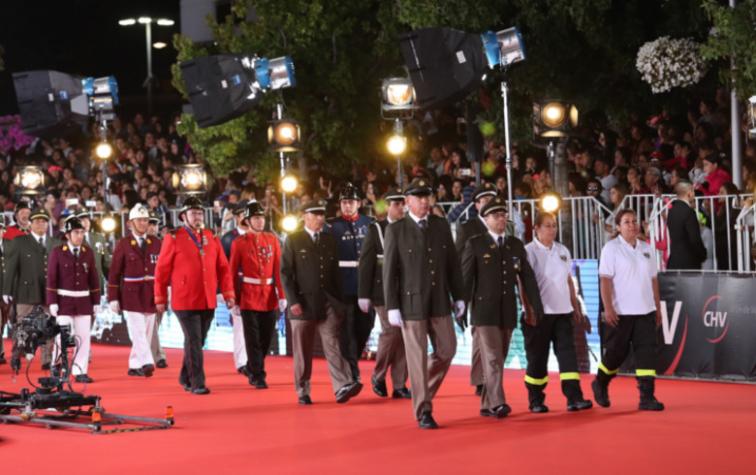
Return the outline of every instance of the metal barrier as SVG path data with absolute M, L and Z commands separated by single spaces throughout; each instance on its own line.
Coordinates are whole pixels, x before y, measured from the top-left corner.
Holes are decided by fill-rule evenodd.
M 750 272 L 754 270 L 754 257 L 753 252 L 755 235 L 754 230 L 754 225 L 756 222 L 756 204 L 752 203 L 741 209 L 735 223 L 736 237 L 736 245 L 738 272 Z

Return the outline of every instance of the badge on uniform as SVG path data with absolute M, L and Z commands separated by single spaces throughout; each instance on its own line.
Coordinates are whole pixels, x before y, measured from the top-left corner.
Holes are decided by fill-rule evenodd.
M 159 255 L 157 254 L 150 254 L 150 261 L 152 264 L 156 264 L 158 260 Z
M 645 258 L 650 259 L 650 254 L 646 252 L 643 253 L 644 257 L 647 257 Z
M 485 259 L 490 259 L 492 256 L 489 254 L 484 254 L 483 257 Z
M 560 259 L 565 262 L 567 261 L 567 256 L 565 255 L 560 255 Z
M 512 259 L 513 264 L 513 268 L 517 271 L 521 270 L 520 269 L 520 262 L 519 257 L 515 256 L 513 256 Z
M 88 265 L 86 262 L 82 264 L 84 268 L 84 271 L 87 272 L 88 272 Z

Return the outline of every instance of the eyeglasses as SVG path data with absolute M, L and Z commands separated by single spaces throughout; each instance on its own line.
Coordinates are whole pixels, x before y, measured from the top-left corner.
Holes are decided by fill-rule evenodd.
M 587 190 L 587 192 L 592 193 L 598 192 L 599 191 L 598 187 L 588 187 Z

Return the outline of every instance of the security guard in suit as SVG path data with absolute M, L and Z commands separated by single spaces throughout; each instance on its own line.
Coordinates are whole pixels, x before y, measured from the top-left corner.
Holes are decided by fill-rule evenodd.
M 338 259 L 338 247 L 334 235 L 324 232 L 326 202 L 321 201 L 305 204 L 300 210 L 303 215 L 304 229 L 290 234 L 285 241 L 281 262 L 281 277 L 287 301 L 289 305 L 288 316 L 291 326 L 294 363 L 295 383 L 299 404 L 311 405 L 310 388 L 314 337 L 317 331 L 320 335 L 337 402 L 344 403 L 361 392 L 362 384 L 353 380 L 348 363 L 342 356 L 339 346 L 342 305 Z
M 522 282 L 529 303 L 537 316 L 544 314 L 534 274 L 528 262 L 523 243 L 515 237 L 506 235 L 507 211 L 506 199 L 496 196 L 480 210 L 487 227 L 487 231 L 472 238 L 466 244 L 462 254 L 462 270 L 467 291 L 470 296 L 472 323 L 478 336 L 483 373 L 484 386 L 481 396 L 480 416 L 504 418 L 512 411 L 506 403 L 502 382 L 504 362 L 507 354 L 512 332 L 516 326 L 517 304 L 515 296 L 519 278 Z M 463 314 L 458 320 L 462 325 L 466 324 Z
M 131 232 L 117 242 L 109 271 L 107 300 L 112 311 L 117 314 L 123 312 L 132 345 L 128 363 L 128 376 L 149 377 L 154 373 L 155 365 L 150 346 L 155 325 L 156 309 L 154 299 L 154 279 L 155 269 L 162 242 L 156 237 L 147 235 L 150 214 L 147 206 L 139 203 L 129 211 L 129 217 Z
M 94 310 L 100 301 L 100 284 L 96 268 L 93 250 L 85 244 L 85 229 L 82 222 L 76 216 L 65 221 L 64 230 L 67 242 L 53 248 L 50 254 L 47 278 L 46 300 L 52 316 L 56 317 L 58 325 L 69 325 L 77 341 L 77 345 L 72 370 L 77 382 L 92 383 L 93 379 L 88 376 L 88 368 L 91 344 L 90 337 L 91 322 Z M 57 360 L 60 342 L 58 335 L 53 360 Z
M 150 347 L 156 368 L 168 368 L 165 352 L 160 344 L 158 332 L 163 316 L 163 312 L 158 312 L 155 319 L 154 326 L 150 343 Z M 150 210 L 148 233 L 151 237 L 160 238 L 161 216 L 154 210 Z
M 233 356 L 235 367 L 238 373 L 242 374 L 247 377 L 251 376 L 248 370 L 248 360 L 241 314 L 236 309 L 230 309 L 231 316 L 233 343 Z M 244 218 L 248 204 L 247 200 L 243 200 L 236 204 L 232 212 L 236 224 L 235 228 L 225 233 L 221 238 L 221 243 L 225 254 L 230 263 L 233 242 L 238 238 L 245 235 L 248 231 L 248 227 Z M 241 277 L 233 273 L 234 284 L 238 287 Z
M 449 224 L 445 219 L 430 214 L 430 197 L 432 190 L 428 181 L 424 179 L 414 179 L 404 193 L 409 212 L 407 216 L 388 226 L 385 241 L 383 277 L 384 292 L 389 322 L 396 327 L 401 325 L 410 379 L 414 414 L 421 429 L 437 429 L 438 425 L 432 415 L 432 400 L 441 385 L 456 352 L 456 336 L 451 317 L 453 300 L 455 317 L 465 314 L 464 289 L 460 267 Z M 433 352 L 429 357 L 427 349 L 429 336 L 433 347 Z
M 383 259 L 385 231 L 389 224 L 395 222 L 404 217 L 404 195 L 401 189 L 395 188 L 387 191 L 382 198 L 388 208 L 386 219 L 373 223 L 369 228 L 361 250 L 359 262 L 358 303 L 363 313 L 368 313 L 372 305 L 379 318 L 381 325 L 381 333 L 378 340 L 375 369 L 371 381 L 374 393 L 381 397 L 387 397 L 388 393 L 385 379 L 390 367 L 393 386 L 392 398 L 411 398 L 410 392 L 406 387 L 408 375 L 403 341 L 400 328 L 391 326 L 388 320 L 383 294 Z
M 481 209 L 491 200 L 497 195 L 495 187 L 489 183 L 484 183 L 474 191 L 473 200 L 477 214 L 460 225 L 457 230 L 455 244 L 458 254 L 461 255 L 467 241 L 474 236 L 487 232 L 487 227 L 481 215 Z M 481 395 L 483 387 L 483 374 L 480 355 L 479 343 L 475 333 L 475 327 L 472 328 L 472 345 L 470 379 L 470 384 L 476 388 L 476 395 Z
M 4 301 L 0 301 L 0 364 L 5 364 L 6 360 L 4 351 L 3 338 L 2 336 L 7 323 L 10 326 L 10 315 L 12 307 L 10 303 L 5 303 Z M 6 231 L 5 215 L 0 214 L 0 290 L 2 287 L 2 279 L 5 272 L 5 255 L 7 243 L 4 238 Z
M 366 216 L 359 214 L 359 209 L 361 202 L 358 189 L 350 183 L 346 183 L 339 192 L 339 200 L 340 216 L 330 219 L 326 231 L 334 236 L 337 241 L 339 274 L 341 282 L 342 300 L 344 304 L 344 318 L 341 330 L 340 345 L 342 356 L 348 361 L 354 381 L 360 381 L 360 373 L 358 363 L 373 327 L 375 318 L 374 314 L 363 312 L 358 305 L 358 272 L 359 258 L 362 247 L 363 241 L 373 220 Z
M 16 322 L 28 315 L 36 305 L 45 305 L 45 291 L 48 268 L 48 255 L 60 242 L 48 235 L 50 218 L 46 210 L 38 208 L 31 212 L 29 217 L 30 223 L 29 234 L 21 235 L 9 242 L 5 256 L 5 272 L 3 280 L 3 299 L 6 304 L 14 301 L 16 308 Z M 43 369 L 49 369 L 52 355 L 53 342 L 51 341 L 41 349 L 41 361 Z M 20 369 L 20 356 L 13 352 L 11 366 L 16 370 Z

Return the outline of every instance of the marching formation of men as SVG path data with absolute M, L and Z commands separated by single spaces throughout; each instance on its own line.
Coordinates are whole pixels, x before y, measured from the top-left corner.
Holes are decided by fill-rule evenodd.
M 459 227 L 455 241 L 449 222 L 431 213 L 432 187 L 420 177 L 403 189 L 391 189 L 382 197 L 387 217 L 379 222 L 360 213 L 359 191 L 347 182 L 338 195 L 340 216 L 326 221 L 326 202 L 308 202 L 301 207 L 302 228 L 288 235 L 281 245 L 277 235 L 266 231 L 265 209 L 256 201 L 240 202 L 233 212 L 237 226 L 220 238 L 205 228 L 203 202 L 188 196 L 178 214 L 183 225 L 159 239 L 159 218 L 142 203 L 128 211 L 129 232 L 116 243 L 111 257 L 104 237 L 92 231 L 90 212 L 70 210 L 59 239 L 51 236 L 48 213 L 22 202 L 15 209 L 13 227 L 0 220 L 0 284 L 2 295 L 0 330 L 42 306 L 62 325 L 69 325 L 78 344 L 71 370 L 76 382 L 90 383 L 90 329 L 104 291 L 109 310 L 124 317 L 132 345 L 126 375 L 147 378 L 168 365 L 157 334 L 160 321 L 170 305 L 184 333 L 184 354 L 178 383 L 190 394 L 208 395 L 202 352 L 220 296 L 229 310 L 233 329 L 235 367 L 255 389 L 268 388 L 265 364 L 280 315 L 285 314 L 290 326 L 297 403 L 311 406 L 312 357 L 321 350 L 326 359 L 335 400 L 342 404 L 357 396 L 363 387 L 359 365 L 377 317 L 380 325 L 375 366 L 370 382 L 373 392 L 381 398 L 412 399 L 412 414 L 421 429 L 437 429 L 433 401 L 450 367 L 457 348 L 456 323 L 463 332 L 470 324 L 473 337 L 471 382 L 480 398 L 480 416 L 499 419 L 511 413 L 503 388 L 504 364 L 519 314 L 527 358 L 525 384 L 531 413 L 548 413 L 544 390 L 548 382 L 547 364 L 552 343 L 559 365 L 559 377 L 568 412 L 590 409 L 594 404 L 582 396 L 572 325 L 584 321 L 571 275 L 572 261 L 568 249 L 557 241 L 557 219 L 553 214 L 537 213 L 533 241 L 526 246 L 514 233 L 507 201 L 486 185 L 473 194 L 475 216 Z M 604 349 L 596 378 L 591 384 L 596 404 L 610 406 L 608 387 L 632 345 L 636 361 L 641 410 L 663 411 L 664 407 L 655 397 L 654 354 L 660 307 L 656 269 L 647 244 L 638 239 L 638 220 L 630 210 L 617 213 L 618 237 L 609 241 L 602 251 L 599 272 L 605 314 Z M 56 368 L 58 345 L 49 345 L 40 351 L 43 368 Z M 20 357 L 14 349 L 10 363 L 17 372 Z M 0 344 L 0 365 L 6 361 Z

